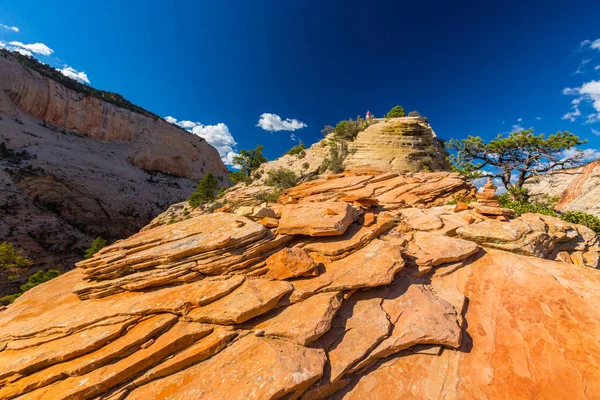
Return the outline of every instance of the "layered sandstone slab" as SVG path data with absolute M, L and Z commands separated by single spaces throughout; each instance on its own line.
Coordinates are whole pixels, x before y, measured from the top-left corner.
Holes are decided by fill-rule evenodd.
M 533 197 L 539 198 L 543 200 L 549 196 L 558 196 L 557 209 L 563 211 L 579 211 L 588 213 L 600 217 L 600 161 L 596 160 L 582 167 L 549 173 L 535 179 L 528 181 L 525 186 Z
M 371 214 L 354 220 L 341 235 L 324 237 L 299 234 L 282 235 L 254 220 L 228 212 L 192 216 L 189 220 L 146 230 L 106 248 L 70 272 L 30 290 L 0 314 L 0 398 L 47 399 L 210 399 L 435 398 L 458 399 L 483 398 L 594 398 L 600 396 L 600 314 L 593 306 L 600 301 L 600 272 L 592 267 L 599 257 L 598 237 L 586 228 L 537 214 L 525 214 L 509 221 L 492 220 L 468 208 L 437 204 L 455 193 L 468 193 L 468 185 L 451 173 L 422 174 L 343 175 L 302 185 L 287 192 L 280 201 L 293 203 L 265 205 L 281 227 L 285 207 L 294 206 L 360 209 Z M 346 201 L 374 197 L 386 200 L 350 206 Z M 415 208 L 406 200 L 419 198 Z
M 404 117 L 400 118 L 382 119 L 358 134 L 357 138 L 349 146 L 349 154 L 345 161 L 345 167 L 352 169 L 358 169 L 363 168 L 372 170 L 402 172 L 429 170 L 429 171 L 450 170 L 445 158 L 447 154 L 442 145 L 438 142 L 437 137 L 426 119 L 418 117 Z

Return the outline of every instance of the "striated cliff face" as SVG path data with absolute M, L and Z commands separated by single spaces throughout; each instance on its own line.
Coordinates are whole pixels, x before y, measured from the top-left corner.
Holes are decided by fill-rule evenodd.
M 532 196 L 559 196 L 559 200 L 556 207 L 560 211 L 578 211 L 585 212 L 600 217 L 600 160 L 596 160 L 582 167 L 550 173 L 542 176 L 537 180 L 533 180 L 525 184 Z
M 347 168 L 355 170 L 363 168 L 373 170 L 400 172 L 418 171 L 427 170 L 431 171 L 450 170 L 449 166 L 446 160 L 447 154 L 428 122 L 424 118 L 416 117 L 405 117 L 382 120 L 359 133 L 356 139 L 349 146 L 350 153 L 345 162 Z
M 404 174 L 343 174 L 315 180 L 285 191 L 278 202 L 262 206 L 247 217 L 223 211 L 194 216 L 181 222 L 147 229 L 105 248 L 72 271 L 28 291 L 0 314 L 0 398 L 5 399 L 326 399 L 600 399 L 600 307 L 600 241 L 591 229 L 544 215 L 524 214 L 516 218 L 488 213 L 499 208 L 489 205 L 485 214 L 466 204 L 443 205 L 454 196 L 472 196 L 476 189 L 456 173 L 438 172 Z
M 0 296 L 16 292 L 28 275 L 42 268 L 70 269 L 97 235 L 112 240 L 133 234 L 170 205 L 185 200 L 194 189 L 198 180 L 208 171 L 218 177 L 222 185 L 228 185 L 227 171 L 215 149 L 202 139 L 160 120 L 132 112 L 70 90 L 30 69 L 25 68 L 5 52 L 0 57 L 0 189 L 0 241 L 9 241 L 34 261 L 34 267 L 18 274 L 0 272 Z
M 227 170 L 220 158 L 218 152 L 203 139 L 172 125 L 161 119 L 156 119 L 121 108 L 93 97 L 82 94 L 69 89 L 29 68 L 25 68 L 12 57 L 3 53 L 0 57 L 0 90 L 9 97 L 10 103 L 5 99 L 0 104 L 2 113 L 12 115 L 17 109 L 25 113 L 59 127 L 104 141 L 112 141 L 132 143 L 127 159 L 133 165 L 139 168 L 166 173 L 195 180 L 200 179 L 207 171 L 227 180 Z

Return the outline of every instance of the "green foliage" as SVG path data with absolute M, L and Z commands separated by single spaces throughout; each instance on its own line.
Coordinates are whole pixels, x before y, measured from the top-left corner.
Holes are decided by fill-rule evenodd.
M 31 266 L 32 262 L 28 258 L 21 256 L 22 251 L 16 250 L 12 244 L 7 242 L 2 242 L 0 245 L 0 270 L 3 270 L 17 268 L 26 268 Z
M 68 88 L 75 91 L 104 101 L 125 109 L 156 119 L 162 119 L 159 116 L 131 103 L 119 94 L 96 89 L 88 85 L 79 82 L 64 75 L 56 69 L 48 65 L 43 63 L 32 57 L 23 55 L 0 48 L 0 52 L 5 56 L 9 54 L 16 58 L 17 61 L 26 67 L 30 68 Z
M 245 173 L 241 171 L 236 171 L 234 172 L 230 172 L 229 175 L 229 179 L 230 179 L 232 183 L 236 184 L 240 182 L 243 182 L 248 185 L 248 184 L 252 183 L 252 178 Z
M 296 186 L 298 178 L 293 171 L 281 168 L 280 169 L 269 171 L 267 180 L 265 181 L 266 185 L 275 187 L 279 189 L 285 189 L 290 188 Z
M 100 236 L 93 240 L 93 241 L 90 247 L 85 251 L 84 256 L 85 259 L 91 258 L 92 256 L 107 245 L 107 241 Z
M 353 141 L 356 137 L 358 133 L 366 128 L 366 124 L 364 120 L 359 120 L 355 121 L 351 119 L 337 122 L 334 129 L 335 135 L 339 140 Z
M 8 148 L 5 141 L 0 142 L 0 159 L 6 160 L 10 163 L 19 165 L 22 161 L 33 158 L 26 150 L 16 151 Z
M 302 141 L 299 141 L 299 144 L 293 147 L 284 154 L 285 155 L 299 155 L 300 159 L 304 156 L 306 147 Z
M 205 174 L 199 182 L 195 192 L 192 193 L 189 198 L 188 201 L 191 207 L 195 208 L 201 205 L 215 200 L 217 192 L 219 188 L 219 182 L 211 172 Z
M 324 136 L 326 136 L 335 131 L 335 128 L 329 125 L 326 125 L 321 131 Z
M 305 162 L 302 164 L 302 168 L 305 170 L 309 168 L 310 166 L 311 165 L 307 162 Z
M 456 205 L 459 201 L 464 203 L 468 204 L 476 200 L 473 198 L 469 198 L 462 196 L 457 196 L 455 197 L 454 197 L 445 204 L 448 205 Z
M 593 215 L 581 212 L 565 212 L 561 214 L 561 219 L 567 222 L 583 225 L 593 230 L 596 234 L 600 235 L 600 219 Z
M 407 116 L 410 117 L 421 117 L 421 115 L 418 111 L 414 110 L 410 112 L 409 112 Z
M 48 281 L 60 275 L 60 272 L 57 270 L 49 270 L 45 271 L 41 270 L 36 272 L 29 276 L 28 281 L 24 284 L 19 287 L 22 292 L 0 297 L 0 305 L 5 305 L 10 304 L 13 302 L 24 293 L 34 287 L 40 284 Z
M 239 155 L 233 157 L 233 163 L 240 166 L 240 171 L 244 172 L 249 177 L 259 166 L 267 161 L 262 152 L 264 147 L 258 144 L 254 150 L 241 150 Z
M 448 158 L 455 171 L 459 172 L 472 179 L 483 176 L 482 170 L 487 170 L 489 176 L 501 178 L 505 187 L 509 189 L 514 186 L 522 187 L 526 180 L 546 172 L 575 166 L 580 164 L 584 154 L 581 150 L 569 157 L 565 157 L 564 151 L 585 143 L 577 136 L 566 131 L 557 133 L 547 137 L 543 134 L 535 135 L 533 129 L 529 129 L 511 133 L 505 137 L 501 134 L 486 144 L 481 137 L 468 136 L 468 138 L 461 140 L 451 139 L 445 144 L 448 149 L 456 153 Z M 517 179 L 515 183 L 511 182 L 512 173 L 516 174 Z
M 256 199 L 260 201 L 261 202 L 276 203 L 278 198 L 280 197 L 284 190 L 285 189 L 279 188 L 269 192 L 265 191 L 261 192 L 256 195 Z
M 385 117 L 388 118 L 392 118 L 403 117 L 405 116 L 405 112 L 404 108 L 398 105 L 396 106 L 395 106 L 387 113 Z
M 20 288 L 23 293 L 40 284 L 50 280 L 60 275 L 60 272 L 57 270 L 48 270 L 46 271 L 40 270 L 29 276 L 27 283 L 20 286 Z

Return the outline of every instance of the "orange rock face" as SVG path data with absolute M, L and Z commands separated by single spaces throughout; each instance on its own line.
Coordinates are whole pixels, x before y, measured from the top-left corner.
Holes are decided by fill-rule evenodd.
M 434 204 L 465 189 L 451 173 L 424 175 L 345 175 L 308 183 L 288 191 L 294 202 L 272 217 L 302 230 L 276 233 L 255 220 L 231 213 L 197 214 L 185 221 L 149 229 L 109 246 L 79 265 L 78 269 L 32 289 L 0 313 L 0 399 L 322 399 L 518 399 L 522 398 L 569 399 L 600 398 L 600 309 L 600 282 L 598 237 L 586 228 L 537 214 L 524 214 L 508 221 L 486 219 L 474 210 Z M 310 236 L 309 219 L 286 215 L 286 209 L 329 218 L 314 226 L 335 236 Z M 378 206 L 347 204 L 348 196 L 380 198 Z M 364 206 L 373 217 L 359 218 Z M 438 194 L 420 194 L 424 185 Z M 346 218 L 350 219 L 344 229 L 338 229 Z

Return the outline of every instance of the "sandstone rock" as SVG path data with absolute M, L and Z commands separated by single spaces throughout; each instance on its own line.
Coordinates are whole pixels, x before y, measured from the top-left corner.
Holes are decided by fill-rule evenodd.
M 155 227 L 106 248 L 75 270 L 28 291 L 0 314 L 0 398 L 92 398 L 96 400 L 183 398 L 436 398 L 529 398 L 595 398 L 600 396 L 599 315 L 592 305 L 600 301 L 600 272 L 588 267 L 538 259 L 537 255 L 589 266 L 600 259 L 600 244 L 593 230 L 549 217 L 525 213 L 512 221 L 486 220 L 470 209 L 454 213 L 454 206 L 436 206 L 465 187 L 447 183 L 452 174 L 356 175 L 346 173 L 290 190 L 290 196 L 299 206 L 325 200 L 324 213 L 345 196 L 376 197 L 393 190 L 392 201 L 370 209 L 376 222 L 367 228 L 362 219 L 349 225 L 343 234 L 331 237 L 279 236 L 255 221 L 228 213 L 195 214 L 187 221 Z M 413 230 L 406 220 L 435 216 L 444 226 L 430 231 Z M 517 252 L 531 252 L 533 257 L 494 250 L 493 245 Z M 471 226 L 462 218 L 467 215 L 474 217 Z M 411 269 L 402 274 L 405 259 Z M 423 186 L 437 193 L 422 194 Z
M 283 210 L 278 229 L 279 234 L 288 234 L 318 236 L 333 236 L 343 234 L 353 220 L 353 211 L 350 205 L 343 203 L 304 203 L 300 204 L 287 205 Z
M 16 293 L 29 275 L 41 269 L 57 269 L 64 273 L 72 268 L 95 237 L 101 236 L 111 241 L 128 236 L 138 231 L 171 204 L 183 201 L 192 193 L 199 179 L 207 172 L 212 172 L 223 186 L 229 185 L 228 172 L 215 149 L 204 140 L 158 118 L 131 111 L 71 90 L 22 65 L 11 56 L 3 54 L 0 60 L 0 135 L 11 150 L 27 152 L 31 157 L 16 167 L 9 165 L 7 158 L 0 160 L 0 221 L 0 237 L 7 238 L 24 251 L 24 255 L 34 260 L 36 265 L 22 278 L 8 282 L 0 276 L 0 296 Z
M 325 272 L 316 278 L 297 280 L 293 282 L 294 290 L 290 298 L 293 302 L 309 297 L 315 292 L 348 290 L 385 285 L 391 283 L 394 277 L 404 266 L 399 249 L 389 243 L 376 239 L 367 246 L 345 258 L 325 266 Z
M 505 208 L 497 207 L 492 207 L 478 204 L 474 204 L 474 210 L 480 214 L 484 215 L 503 216 L 511 217 L 515 214 L 514 210 Z
M 414 236 L 414 243 L 419 249 L 419 254 L 415 254 L 421 259 L 428 259 L 432 266 L 437 266 L 446 263 L 461 261 L 478 252 L 479 247 L 476 243 L 469 241 L 460 239 L 437 235 L 425 232 L 416 232 Z M 416 262 L 419 263 L 419 258 Z
M 267 312 L 275 306 L 281 297 L 292 290 L 292 285 L 284 281 L 271 281 L 263 279 L 248 279 L 241 286 L 226 296 L 205 306 L 193 309 L 187 316 L 188 319 L 200 322 L 214 323 L 218 324 L 227 325 L 240 323 Z
M 381 119 L 358 134 L 357 138 L 349 145 L 349 154 L 345 161 L 347 167 L 353 169 L 365 168 L 383 171 L 405 172 L 410 171 L 420 171 L 423 167 L 422 163 L 427 163 L 427 167 L 434 171 L 450 169 L 445 159 L 445 151 L 436 139 L 435 134 L 425 119 L 414 117 L 402 117 L 404 118 Z M 431 153 L 433 157 L 425 158 Z
M 600 179 L 600 163 L 597 159 L 582 167 L 559 171 L 552 172 L 538 177 L 534 180 L 527 181 L 525 185 L 533 199 L 545 200 L 549 196 L 558 196 L 559 199 L 556 205 L 557 210 L 564 211 L 575 211 L 585 212 L 600 217 L 600 186 L 597 184 Z
M 460 201 L 458 201 L 454 209 L 454 212 L 459 212 L 464 211 L 469 209 L 469 205 L 467 203 Z
M 376 346 L 365 359 L 355 366 L 354 371 L 368 366 L 378 359 L 383 358 L 418 344 L 435 344 L 457 349 L 460 345 L 462 333 L 457 312 L 455 308 L 445 300 L 434 295 L 431 290 L 422 285 L 412 284 L 408 279 L 398 281 L 390 290 L 381 306 L 387 314 L 393 327 L 389 336 Z
M 180 398 L 213 399 L 219 398 L 244 400 L 250 398 L 279 398 L 289 395 L 293 398 L 295 393 L 301 393 L 313 382 L 321 376 L 326 358 L 322 350 L 307 348 L 284 341 L 248 335 L 212 358 L 176 374 L 153 382 L 131 392 L 128 399 L 155 400 L 175 397 Z M 224 369 L 229 373 L 223 374 Z
M 340 292 L 318 294 L 298 303 L 296 303 L 288 307 L 274 317 L 256 326 L 256 329 L 262 330 L 265 335 L 294 342 L 304 346 L 313 342 L 330 329 L 332 320 L 342 303 Z
M 363 217 L 364 217 L 364 220 L 363 225 L 367 227 L 371 226 L 372 225 L 376 222 L 375 214 L 368 212 L 370 213 L 365 213 Z
M 268 228 L 274 228 L 278 227 L 279 223 L 279 220 L 275 218 L 265 217 L 260 220 L 260 223 L 264 226 Z
M 269 278 L 281 280 L 304 276 L 317 276 L 317 264 L 303 249 L 294 247 L 295 248 L 285 248 L 266 259 L 266 269 L 269 271 L 265 274 L 265 278 Z
M 575 399 L 596 398 L 600 393 L 600 382 L 595 378 L 600 372 L 597 360 L 600 345 L 594 332 L 597 328 L 598 310 L 589 307 L 589 302 L 600 298 L 600 276 L 596 270 L 498 251 L 490 250 L 487 255 L 453 274 L 431 281 L 434 287 L 451 287 L 463 293 L 470 299 L 466 314 L 470 339 L 464 351 L 443 351 L 439 357 L 417 354 L 412 354 L 390 359 L 367 374 L 359 377 L 357 383 L 346 393 L 341 396 L 345 399 L 370 399 L 443 398 L 450 399 L 479 398 L 522 398 Z M 580 321 L 586 321 L 586 330 L 575 328 Z M 561 380 L 554 379 L 559 369 Z

